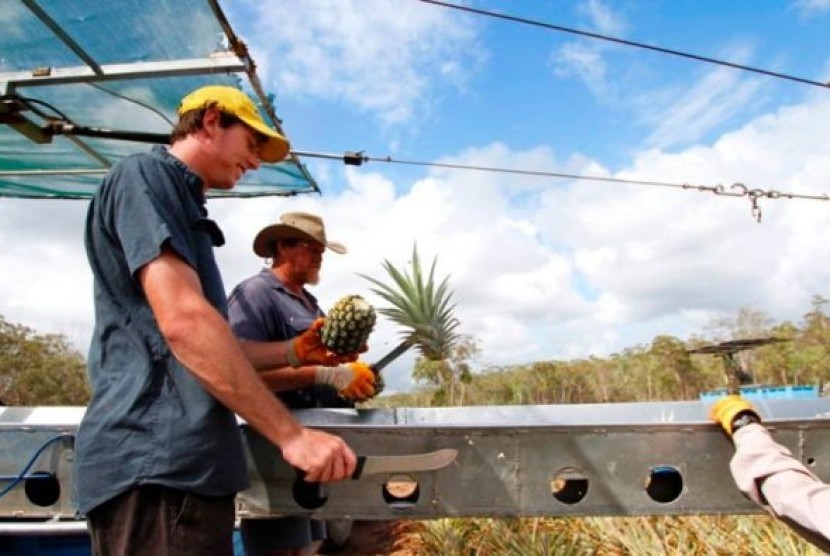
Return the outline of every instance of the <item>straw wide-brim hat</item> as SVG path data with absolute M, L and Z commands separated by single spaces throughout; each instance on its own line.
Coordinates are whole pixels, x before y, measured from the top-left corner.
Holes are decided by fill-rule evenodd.
M 271 257 L 274 253 L 274 244 L 278 238 L 296 238 L 314 241 L 339 254 L 344 254 L 348 251 L 342 243 L 327 241 L 323 220 L 318 216 L 312 214 L 300 212 L 291 212 L 281 215 L 280 222 L 263 228 L 256 236 L 253 243 L 253 249 L 256 254 L 262 257 Z

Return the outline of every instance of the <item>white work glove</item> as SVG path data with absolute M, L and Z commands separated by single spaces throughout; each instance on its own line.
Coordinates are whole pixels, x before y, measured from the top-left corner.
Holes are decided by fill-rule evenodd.
M 332 367 L 322 366 L 317 368 L 315 379 L 315 384 L 323 384 L 331 386 L 337 390 L 339 395 L 346 399 L 359 401 L 373 397 L 375 393 L 375 374 L 366 363 L 357 361 Z

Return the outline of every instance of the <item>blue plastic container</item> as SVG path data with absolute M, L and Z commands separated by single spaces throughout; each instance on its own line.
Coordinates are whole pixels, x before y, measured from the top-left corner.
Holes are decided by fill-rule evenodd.
M 819 388 L 817 385 L 796 385 L 792 386 L 741 386 L 739 389 L 742 396 L 749 400 L 782 399 L 814 399 L 820 397 Z M 706 402 L 714 402 L 728 394 L 727 388 L 725 388 L 699 393 L 699 400 Z
M 90 543 L 88 535 L 33 536 L 0 536 L 0 554 L 11 556 L 90 556 Z
M 68 534 L 66 535 L 42 535 L 0 536 L 0 555 L 5 556 L 89 556 L 91 552 L 90 540 L 88 534 Z M 233 538 L 234 548 L 234 556 L 246 556 L 239 530 L 235 530 Z

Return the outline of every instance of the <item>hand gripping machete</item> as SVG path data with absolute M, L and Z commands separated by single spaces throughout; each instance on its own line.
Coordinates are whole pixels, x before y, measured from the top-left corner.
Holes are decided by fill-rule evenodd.
M 441 469 L 451 464 L 457 458 L 458 450 L 449 448 L 444 448 L 432 452 L 398 455 L 366 455 L 358 457 L 356 468 L 350 479 L 357 480 L 370 475 L 426 472 Z M 295 501 L 303 508 L 312 510 L 320 507 L 325 504 L 328 498 L 323 484 L 308 482 L 303 479 L 304 473 L 297 469 L 298 478 L 294 481 L 292 492 Z

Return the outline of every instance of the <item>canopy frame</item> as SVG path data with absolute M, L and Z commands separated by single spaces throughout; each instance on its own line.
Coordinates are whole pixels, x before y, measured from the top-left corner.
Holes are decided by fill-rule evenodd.
M 130 81 L 179 79 L 197 76 L 230 76 L 246 85 L 268 122 L 283 135 L 287 135 L 273 105 L 272 95 L 266 94 L 256 70 L 256 65 L 245 43 L 240 40 L 232 28 L 217 0 L 192 0 L 199 9 L 208 8 L 213 18 L 211 31 L 220 32 L 227 49 L 219 49 L 202 56 L 167 59 L 110 62 L 102 60 L 81 44 L 84 37 L 76 36 L 35 0 L 21 0 L 25 9 L 41 23 L 55 41 L 67 49 L 54 56 L 60 58 L 69 52 L 84 65 L 46 64 L 38 62 L 37 66 L 0 71 L 0 152 L 0 197 L 53 198 L 90 198 L 96 187 L 88 180 L 104 174 L 120 156 L 105 148 L 109 143 L 84 140 L 80 137 L 150 143 L 169 143 L 169 134 L 134 130 L 115 131 L 104 125 L 89 125 L 83 121 L 74 122 L 56 102 L 34 98 L 32 92 L 49 91 L 55 96 L 61 87 L 110 83 L 126 86 Z M 285 196 L 320 191 L 316 181 L 293 151 L 284 162 L 266 166 L 254 176 L 268 175 L 259 182 L 243 181 L 237 189 L 226 192 L 215 192 L 213 196 L 240 197 L 271 195 Z M 50 157 L 48 166 L 40 167 L 33 163 L 19 161 L 32 154 L 15 139 L 5 140 L 4 128 L 26 138 L 29 144 L 49 145 L 57 135 L 66 138 L 60 145 L 75 148 L 75 156 L 61 151 L 62 157 Z M 42 181 L 49 177 L 64 180 L 68 185 L 62 190 Z M 153 111 L 170 122 L 161 111 L 171 112 L 171 106 L 157 108 L 127 99 Z M 3 156 L 5 144 L 13 144 L 12 155 Z M 53 160 L 68 160 L 63 165 Z M 14 53 L 7 53 L 7 57 L 14 59 Z M 271 186 L 271 181 L 284 182 Z

